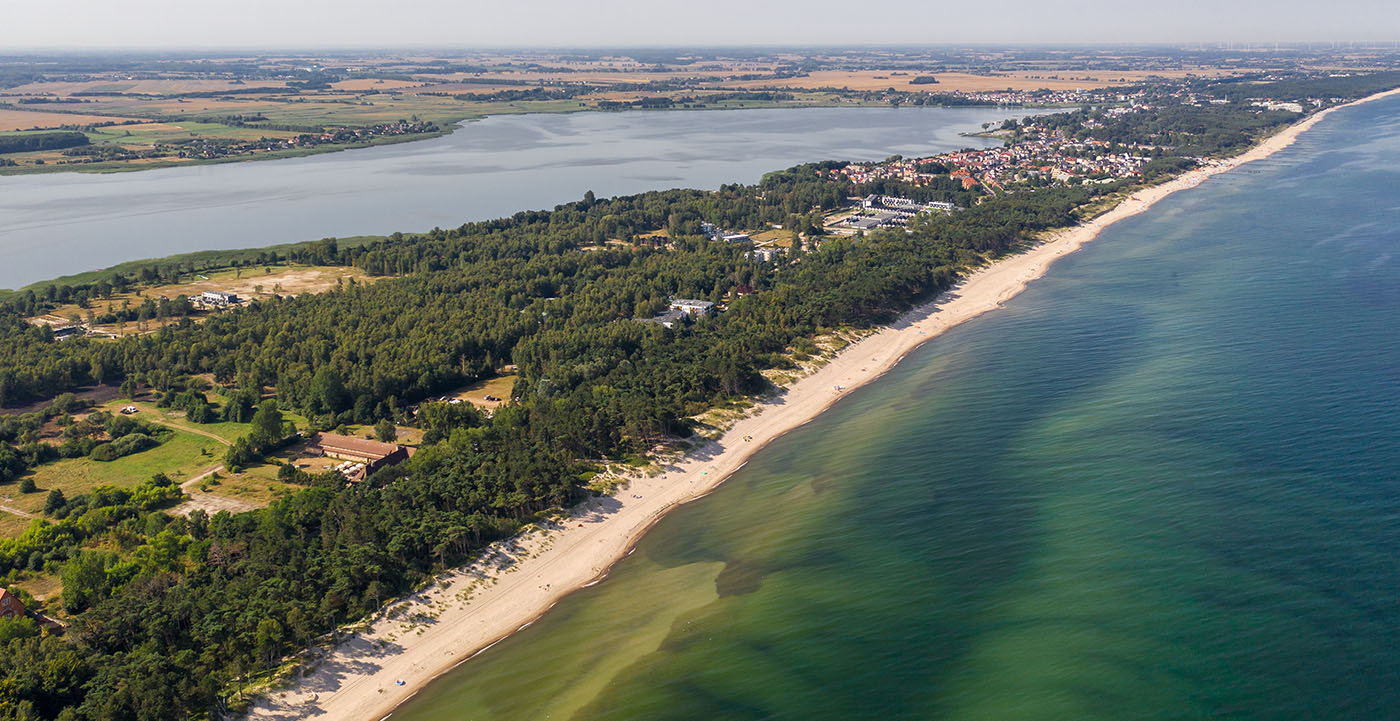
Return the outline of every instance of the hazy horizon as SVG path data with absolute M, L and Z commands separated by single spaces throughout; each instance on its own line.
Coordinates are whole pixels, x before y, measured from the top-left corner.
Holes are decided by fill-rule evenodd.
M 392 47 L 425 49 L 773 47 L 983 45 L 1173 45 L 1351 43 L 1400 45 L 1400 15 L 1383 0 L 1343 0 L 1323 6 L 1299 0 L 1272 3 L 1265 13 L 1254 3 L 1181 0 L 1166 11 L 1155 8 L 1129 8 L 1099 0 L 1046 3 L 1032 0 L 1008 0 L 991 13 L 962 3 L 891 0 L 873 9 L 859 9 L 831 0 L 815 0 L 796 9 L 783 3 L 759 3 L 724 0 L 698 4 L 667 0 L 622 0 L 598 7 L 560 0 L 527 0 L 509 5 L 481 7 L 431 0 L 389 14 L 366 0 L 284 2 L 245 0 L 236 13 L 170 0 L 57 0 L 11 8 L 0 36 L 0 53 L 37 50 L 114 50 L 303 49 L 366 50 Z

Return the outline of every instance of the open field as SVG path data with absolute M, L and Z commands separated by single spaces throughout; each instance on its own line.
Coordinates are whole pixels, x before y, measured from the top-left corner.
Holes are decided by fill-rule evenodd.
M 937 73 L 917 71 L 878 70 L 853 72 L 837 71 L 817 71 L 805 77 L 726 82 L 726 86 L 749 88 L 789 88 L 810 89 L 834 87 L 862 91 L 884 90 L 890 88 L 906 91 L 941 92 L 978 92 L 1007 90 L 1060 90 L 1093 89 L 1125 84 L 1154 76 L 1186 75 L 1186 71 L 1172 72 L 1115 71 L 1111 72 L 1073 71 L 1024 71 L 982 75 L 963 73 Z M 938 79 L 938 84 L 911 84 L 912 80 L 921 75 L 931 75 Z M 1202 75 L 1215 74 L 1205 71 Z
M 231 126 L 190 120 L 192 121 L 150 122 L 96 128 L 85 131 L 92 146 L 118 147 L 135 152 L 149 150 L 160 144 L 166 145 L 201 138 L 226 140 L 255 141 L 266 138 L 279 140 L 294 137 L 299 133 L 288 131 Z M 6 154 L 7 159 L 26 165 L 40 161 L 51 166 L 70 159 L 60 149 Z M 175 164 L 200 162 L 198 158 L 183 158 L 168 156 L 157 158 L 136 158 L 119 162 L 131 165 L 155 163 Z
M 159 473 L 163 473 L 178 482 L 220 462 L 224 446 L 209 438 L 176 430 L 174 437 L 157 447 L 108 462 L 101 462 L 86 458 L 66 459 L 40 466 L 29 474 L 39 489 L 37 493 L 19 494 L 17 485 L 5 485 L 0 492 L 10 497 L 0 499 L 17 508 L 33 513 L 41 512 L 48 490 L 59 489 L 69 498 L 88 492 L 100 484 L 126 488 L 133 487 Z
M 761 244 L 769 244 L 787 247 L 790 245 L 791 237 L 791 230 L 771 229 L 763 230 L 750 233 L 750 237 L 753 242 Z
M 446 397 L 460 399 L 483 409 L 493 409 L 509 401 L 517 375 L 512 373 L 476 382 L 447 395 Z M 487 394 L 502 400 L 492 401 L 484 400 Z
M 277 468 L 266 463 L 234 474 L 222 471 L 199 483 L 199 491 L 235 502 L 245 507 L 262 507 L 280 498 L 290 495 L 304 487 L 276 480 Z
M 423 82 L 392 79 L 368 78 L 354 78 L 333 83 L 329 86 L 334 90 L 347 91 L 381 91 L 420 86 Z
M 57 596 L 62 590 L 61 578 L 55 573 L 34 573 L 30 572 L 25 580 L 15 584 L 29 593 L 35 598 L 41 601 Z
M 83 81 L 51 81 L 32 83 L 11 88 L 7 92 L 15 94 L 68 96 L 80 92 L 116 92 L 132 94 L 171 94 L 176 93 L 234 91 L 251 87 L 286 87 L 285 80 L 261 79 L 245 82 L 208 78 L 154 78 L 112 82 L 103 80 Z
M 40 491 L 30 494 L 19 494 L 15 483 L 0 490 L 0 503 L 18 511 L 39 514 L 49 490 L 56 487 L 69 496 L 89 492 L 98 485 L 134 486 L 158 473 L 164 473 L 179 483 L 205 475 L 205 480 L 184 489 L 194 499 L 178 507 L 181 513 L 199 506 L 212 513 L 222 510 L 236 512 L 262 506 L 296 490 L 298 486 L 277 480 L 278 462 L 295 459 L 299 444 L 261 464 L 233 473 L 222 468 L 225 449 L 250 430 L 250 424 L 223 422 L 198 424 L 187 421 L 184 412 L 158 407 L 149 399 L 150 390 L 142 392 L 143 400 L 113 400 L 100 407 L 114 413 L 129 404 L 139 408 L 136 418 L 175 430 L 176 436 L 161 446 L 110 462 L 99 462 L 84 458 L 63 460 L 41 466 L 30 474 Z M 0 536 L 17 534 L 27 528 L 28 520 L 0 508 Z M 300 415 L 284 411 L 284 418 L 300 428 L 307 427 L 308 421 Z M 212 401 L 221 401 L 217 393 L 205 393 Z M 325 468 L 306 468 L 314 473 Z
M 272 463 L 260 464 L 236 474 L 222 470 L 224 452 L 236 439 L 250 432 L 251 424 L 226 422 L 200 424 L 189 422 L 182 411 L 159 407 L 152 401 L 150 389 L 144 389 L 135 401 L 124 398 L 106 401 L 97 408 L 114 413 L 131 404 L 139 410 L 135 418 L 172 429 L 176 436 L 160 446 L 110 462 L 99 462 L 86 458 L 66 459 L 40 466 L 30 474 L 40 491 L 29 494 L 18 494 L 18 483 L 0 487 L 0 536 L 17 534 L 27 528 L 28 520 L 3 509 L 39 514 L 49 490 L 57 487 L 68 496 L 89 492 L 98 485 L 134 486 L 158 473 L 163 473 L 177 481 L 185 481 L 218 469 L 222 477 L 185 490 L 197 498 L 204 495 L 215 496 L 203 504 L 212 512 L 219 510 L 238 511 L 260 506 L 295 489 L 294 485 L 277 480 L 278 467 Z M 296 413 L 284 411 L 284 418 L 300 428 L 306 428 L 309 421 Z M 274 462 L 296 458 L 294 445 L 287 453 L 275 454 Z M 222 403 L 223 399 L 217 391 L 205 394 L 211 401 Z M 48 427 L 45 435 L 58 432 L 57 427 Z
M 230 445 L 239 437 L 248 433 L 250 425 L 228 422 L 198 424 L 186 421 L 184 411 L 178 411 L 167 408 L 161 408 L 149 400 L 136 400 L 119 399 L 103 405 L 101 409 L 114 414 L 127 406 L 134 406 L 140 410 L 134 417 L 172 428 L 179 431 L 207 438 L 212 442 Z M 149 396 L 149 390 L 141 395 Z M 213 395 L 206 393 L 206 397 Z
M 483 94 L 507 90 L 522 90 L 537 87 L 537 83 L 500 84 L 448 83 L 439 83 L 435 82 L 415 88 L 410 92 L 417 93 Z
M 240 95 L 206 98 L 164 98 L 140 96 L 118 96 L 93 98 L 97 103 L 85 106 L 95 112 L 122 114 L 141 117 L 178 119 L 185 116 L 240 114 L 252 114 L 277 107 L 278 103 L 266 95 Z
M 283 138 L 294 137 L 297 132 L 241 127 L 193 121 L 174 121 L 170 122 L 157 122 L 128 126 L 120 126 L 95 129 L 86 133 L 93 144 L 113 144 L 136 149 L 158 143 L 167 143 L 199 137 L 256 140 L 262 138 Z
M 208 98 L 170 98 L 130 96 L 103 98 L 95 105 L 105 112 L 183 123 L 194 118 L 217 119 L 225 115 L 263 116 L 268 123 L 304 126 L 308 128 L 325 126 L 352 127 L 396 121 L 414 116 L 441 124 L 490 113 L 490 109 L 482 109 L 450 97 L 423 95 L 416 91 L 394 92 L 392 87 L 376 86 L 361 94 L 349 95 L 341 92 L 300 96 L 272 95 L 239 95 Z M 494 86 L 474 85 L 469 92 L 491 92 L 500 88 Z M 263 132 L 255 128 L 245 128 L 250 131 Z
M 109 122 L 127 122 L 135 119 L 129 118 L 86 114 L 23 110 L 0 108 L 0 131 L 12 131 L 59 128 L 63 126 L 75 126 Z
M 175 254 L 159 258 L 150 258 L 127 261 L 102 269 L 97 269 L 60 277 L 24 286 L 21 290 L 43 291 L 48 284 L 93 284 L 105 279 L 109 281 L 116 272 L 127 275 L 137 274 L 145 267 L 179 265 L 195 268 L 219 268 L 230 269 L 234 264 L 254 262 L 260 254 L 271 252 L 285 253 L 296 248 L 305 248 L 317 241 L 305 241 L 252 248 L 196 251 Z M 384 236 L 363 235 L 336 238 L 340 248 L 363 246 L 382 240 Z M 272 266 L 275 272 L 276 268 L 314 267 L 284 264 Z M 264 266 L 259 265 L 250 267 L 259 273 Z
M 199 279 L 176 284 L 143 288 L 136 292 L 113 294 L 111 298 L 94 301 L 90 310 L 98 315 L 127 306 L 136 308 L 147 299 L 162 298 L 173 299 L 181 295 L 193 298 L 205 291 L 230 292 L 249 300 L 271 297 L 275 295 L 290 296 L 327 291 L 350 279 L 360 282 L 371 282 L 375 280 L 359 269 L 349 267 L 293 266 L 278 265 L 223 270 L 209 273 Z M 72 323 L 73 317 L 84 319 L 89 311 L 69 303 L 43 315 L 28 319 L 35 324 L 64 325 Z M 136 323 L 97 325 L 90 326 L 94 332 L 113 335 L 130 335 L 155 330 L 160 324 L 149 320 L 144 329 Z
M 393 443 L 404 445 L 416 446 L 421 443 L 423 433 L 422 429 L 395 425 L 397 437 Z M 360 425 L 356 424 L 346 426 L 341 434 L 374 440 L 378 440 L 375 436 L 375 429 L 374 424 Z
M 1019 90 L 1095 88 L 1141 81 L 1154 77 L 1215 76 L 1228 74 L 1218 69 L 1101 71 L 1097 70 L 1018 70 L 980 74 L 964 72 L 936 72 L 903 68 L 895 64 L 888 69 L 855 71 L 819 70 L 799 77 L 733 80 L 735 73 L 769 73 L 772 67 L 747 68 L 740 70 L 686 70 L 671 72 L 556 72 L 541 71 L 490 73 L 470 76 L 460 75 L 455 79 L 495 80 L 502 84 L 446 83 L 419 90 L 447 89 L 451 92 L 488 92 L 500 89 L 529 87 L 545 83 L 585 84 L 598 87 L 605 95 L 609 86 L 699 79 L 702 83 L 692 90 L 714 90 L 740 88 L 787 88 L 802 89 L 837 88 L 855 91 L 883 90 L 892 87 L 898 90 L 945 92 L 957 90 L 969 92 L 1011 89 Z M 939 79 L 939 84 L 914 85 L 909 82 L 920 75 L 932 75 Z

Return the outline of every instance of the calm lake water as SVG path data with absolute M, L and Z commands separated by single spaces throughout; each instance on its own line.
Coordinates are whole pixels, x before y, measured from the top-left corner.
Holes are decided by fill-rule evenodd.
M 0 288 L 14 287 L 124 261 L 206 249 L 255 247 L 327 237 L 417 231 L 509 215 L 523 209 L 546 208 L 581 198 L 590 189 L 601 197 L 676 187 L 713 188 L 728 183 L 757 181 L 763 173 L 818 159 L 873 160 L 894 154 L 919 155 L 999 143 L 960 135 L 1026 111 L 998 109 L 936 109 L 822 108 L 802 109 L 553 114 L 490 117 L 433 140 L 294 159 L 99 175 L 71 173 L 0 177 Z
M 912 355 L 885 377 L 760 453 L 719 491 L 663 520 L 605 582 L 568 598 L 537 623 L 435 682 L 392 716 L 397 721 L 817 719 L 1061 720 L 1106 719 L 1391 719 L 1400 715 L 1400 242 L 1400 106 L 1399 97 L 1335 114 L 1286 152 L 1167 199 L 1148 213 L 1120 222 L 1000 310 L 954 330 Z

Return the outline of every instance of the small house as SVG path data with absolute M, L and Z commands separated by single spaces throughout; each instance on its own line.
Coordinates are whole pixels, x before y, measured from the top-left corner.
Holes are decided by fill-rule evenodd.
M 22 602 L 14 595 L 10 593 L 4 588 L 0 586 L 0 618 L 5 618 L 9 619 L 18 618 L 24 618 L 27 614 L 27 610 Z

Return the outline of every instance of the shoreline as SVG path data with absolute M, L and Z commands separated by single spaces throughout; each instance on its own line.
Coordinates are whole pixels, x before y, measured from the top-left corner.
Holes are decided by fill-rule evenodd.
M 1073 227 L 1056 231 L 1034 247 L 979 269 L 948 290 L 842 350 L 824 366 L 791 384 L 774 402 L 760 403 L 756 412 L 735 422 L 723 435 L 664 467 L 662 475 L 634 480 L 620 493 L 591 500 L 567 511 L 563 522 L 547 523 L 489 547 L 478 560 L 440 576 L 439 581 L 390 605 L 390 609 L 319 659 L 313 671 L 289 689 L 268 691 L 249 711 L 249 718 L 278 719 L 330 718 L 346 721 L 380 721 L 432 680 L 531 624 L 569 593 L 604 580 L 614 563 L 629 555 L 646 531 L 674 508 L 709 494 L 764 446 L 808 422 L 853 391 L 887 372 L 910 352 L 946 330 L 1001 306 L 1046 272 L 1054 261 L 1081 248 L 1111 224 L 1142 212 L 1176 191 L 1194 187 L 1212 176 L 1273 155 L 1333 111 L 1400 93 L 1399 87 L 1318 112 L 1274 134 L 1237 157 L 1215 161 L 1158 185 L 1142 188 L 1108 210 Z M 414 616 L 428 616 L 431 620 L 408 626 Z

